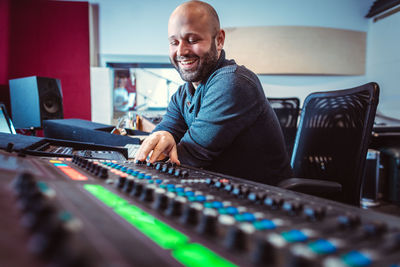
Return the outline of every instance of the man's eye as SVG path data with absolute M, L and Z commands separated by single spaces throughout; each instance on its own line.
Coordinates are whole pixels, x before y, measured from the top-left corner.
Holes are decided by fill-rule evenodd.
M 175 41 L 170 41 L 170 45 L 172 45 L 173 46 L 178 45 L 178 41 L 174 40 Z
M 196 39 L 190 39 L 189 38 L 188 43 L 192 44 L 197 43 L 198 40 Z

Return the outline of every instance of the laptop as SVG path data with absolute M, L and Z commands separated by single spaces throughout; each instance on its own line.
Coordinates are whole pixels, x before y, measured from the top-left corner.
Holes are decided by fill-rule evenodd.
M 16 134 L 16 132 L 12 122 L 9 116 L 8 115 L 6 108 L 4 104 L 0 103 L 0 132 L 4 133 L 15 134 Z

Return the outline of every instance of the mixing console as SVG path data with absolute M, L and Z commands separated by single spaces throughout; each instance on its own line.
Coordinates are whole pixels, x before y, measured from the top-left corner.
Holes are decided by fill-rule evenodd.
M 339 203 L 198 169 L 164 163 L 149 164 L 145 162 L 98 160 L 84 158 L 76 155 L 72 158 L 52 158 L 24 156 L 0 151 L 0 206 L 2 210 L 0 249 L 0 266 L 71 266 L 333 266 L 400 266 L 400 218 L 357 208 Z

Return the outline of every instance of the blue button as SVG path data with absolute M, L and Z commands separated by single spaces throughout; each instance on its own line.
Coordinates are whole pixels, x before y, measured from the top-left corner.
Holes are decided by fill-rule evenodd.
M 223 206 L 222 202 L 218 201 L 213 201 L 211 204 L 213 208 L 217 208 L 218 209 L 223 207 Z
M 233 206 L 230 206 L 225 208 L 227 214 L 232 214 L 230 215 L 238 214 L 238 210 L 237 208 Z
M 161 184 L 163 180 L 162 179 L 158 179 L 155 181 L 157 184 Z
M 301 231 L 297 230 L 289 230 L 291 231 L 282 232 L 281 234 L 284 239 L 288 242 L 290 243 L 297 242 L 302 242 L 307 241 L 308 237 Z
M 372 262 L 370 258 L 364 254 L 358 251 L 350 251 L 350 252 L 341 256 L 342 260 L 348 265 L 354 267 L 362 267 L 370 265 Z
M 194 192 L 192 191 L 189 191 L 185 192 L 185 195 L 189 197 L 190 196 L 194 196 Z
M 167 186 L 166 184 L 167 188 L 175 188 L 175 185 L 173 184 L 167 184 Z
M 202 195 L 197 195 L 196 197 L 196 201 L 203 202 L 206 200 L 206 197 Z
M 143 178 L 150 180 L 148 179 L 152 179 L 152 176 L 150 175 L 145 175 L 145 177 Z
M 240 222 L 252 222 L 256 220 L 255 216 L 254 215 L 254 214 L 246 212 L 247 213 L 237 214 L 235 215 L 235 219 Z
M 319 239 L 308 244 L 309 248 L 314 252 L 317 254 L 331 254 L 336 252 L 337 250 L 336 246 L 327 240 L 321 239 Z
M 176 187 L 176 192 L 184 192 L 184 188 L 180 187 L 178 187 L 177 189 Z
M 276 224 L 272 221 L 271 220 L 263 219 L 264 220 L 257 221 L 253 223 L 254 227 L 258 230 L 265 230 L 274 229 L 276 228 Z

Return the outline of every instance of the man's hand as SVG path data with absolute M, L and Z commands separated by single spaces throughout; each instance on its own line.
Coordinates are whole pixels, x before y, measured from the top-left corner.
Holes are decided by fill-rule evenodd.
M 178 159 L 176 143 L 173 137 L 169 132 L 165 131 L 157 131 L 148 136 L 143 142 L 138 151 L 135 158 L 137 160 L 144 161 L 152 150 L 152 152 L 149 162 L 153 163 L 158 160 L 165 158 L 165 156 L 169 156 L 170 161 L 179 165 L 180 163 Z

